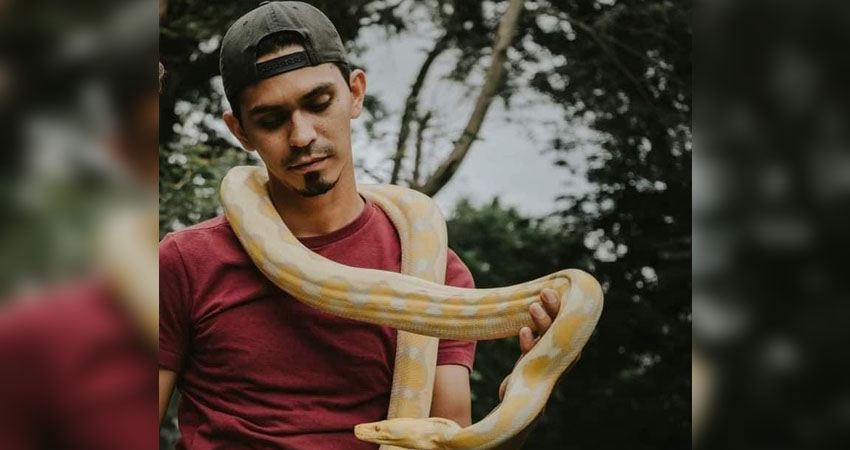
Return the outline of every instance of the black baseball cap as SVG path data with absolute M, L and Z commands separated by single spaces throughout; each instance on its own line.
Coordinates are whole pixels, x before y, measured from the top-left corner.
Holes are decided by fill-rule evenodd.
M 334 25 L 326 15 L 316 8 L 306 3 L 295 1 L 263 1 L 258 7 L 244 15 L 233 23 L 223 38 L 220 57 L 220 68 L 226 95 L 232 104 L 244 88 L 264 79 L 299 68 L 327 63 L 336 63 L 349 64 L 343 43 Z M 257 46 L 265 37 L 282 32 L 295 32 L 303 38 L 305 51 L 290 54 L 256 64 Z

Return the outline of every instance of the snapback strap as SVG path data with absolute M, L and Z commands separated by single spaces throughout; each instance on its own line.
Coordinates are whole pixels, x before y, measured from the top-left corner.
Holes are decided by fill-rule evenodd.
M 310 65 L 310 58 L 306 52 L 303 51 L 289 54 L 260 63 L 255 64 L 256 72 L 259 79 L 263 79 L 304 67 Z

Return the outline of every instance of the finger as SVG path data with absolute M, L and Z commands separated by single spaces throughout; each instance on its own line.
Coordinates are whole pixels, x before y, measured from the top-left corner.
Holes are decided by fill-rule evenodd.
M 560 306 L 560 299 L 557 291 L 548 288 L 543 290 L 541 294 L 543 306 L 546 311 L 551 318 L 555 318 L 557 316 Z
M 519 338 L 520 344 L 520 348 L 523 355 L 530 351 L 534 344 L 534 339 L 532 331 L 529 327 L 523 327 L 520 331 Z
M 552 319 L 551 318 L 540 304 L 536 302 L 530 305 L 529 308 L 537 333 L 540 335 L 544 334 L 548 329 L 552 323 Z

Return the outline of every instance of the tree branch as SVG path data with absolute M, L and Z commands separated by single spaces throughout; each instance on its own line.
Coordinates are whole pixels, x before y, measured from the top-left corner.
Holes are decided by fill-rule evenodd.
M 548 12 L 558 18 L 566 21 L 588 34 L 591 38 L 610 59 L 613 63 L 633 85 L 637 93 L 642 96 L 647 103 L 651 105 L 653 103 L 641 84 L 632 73 L 628 70 L 614 53 L 610 49 L 603 40 L 603 36 L 600 35 L 594 27 L 580 20 L 574 18 L 565 12 L 556 11 L 551 8 L 547 8 Z M 605 39 L 614 39 L 606 35 Z
M 524 5 L 524 0 L 510 0 L 507 10 L 501 20 L 494 44 L 490 65 L 485 80 L 471 116 L 459 139 L 455 143 L 453 150 L 427 181 L 419 190 L 429 196 L 436 194 L 452 177 L 465 157 L 476 138 L 494 96 L 502 79 L 507 50 L 516 31 L 518 22 Z
M 363 164 L 356 164 L 356 168 L 359 169 L 366 175 L 373 179 L 374 183 L 381 184 L 385 183 L 383 176 L 369 169 Z
M 629 54 L 650 64 L 659 70 L 664 71 L 667 75 L 667 79 L 684 87 L 685 83 L 669 70 L 665 69 L 659 62 L 649 57 L 627 44 L 605 33 L 598 32 L 595 27 L 573 17 L 565 12 L 558 11 L 551 7 L 544 9 L 550 14 L 558 18 L 567 22 L 585 32 L 590 36 L 634 86 L 639 95 L 641 95 L 647 103 L 653 104 L 653 102 L 642 85 L 637 79 L 624 65 L 611 49 L 605 43 L 606 40 L 610 42 Z
M 432 112 L 428 111 L 425 115 L 417 119 L 418 124 L 416 140 L 416 151 L 411 186 L 418 186 L 419 182 L 420 170 L 423 150 L 424 132 L 427 128 L 428 123 L 432 116 Z
M 396 150 L 393 160 L 393 167 L 390 180 L 390 184 L 397 184 L 402 162 L 406 152 L 406 145 L 410 131 L 410 123 L 416 114 L 419 94 L 429 71 L 436 58 L 447 48 L 449 40 L 449 33 L 446 33 L 437 41 L 432 49 L 428 54 L 420 69 L 406 102 L 404 111 L 402 115 Z

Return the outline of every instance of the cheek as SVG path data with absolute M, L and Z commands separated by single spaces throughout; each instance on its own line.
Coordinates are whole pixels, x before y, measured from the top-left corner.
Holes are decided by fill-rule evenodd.
M 271 159 L 282 156 L 286 150 L 285 132 L 269 132 L 259 131 L 251 134 L 251 141 L 262 158 L 268 162 Z
M 341 105 L 332 112 L 328 117 L 317 122 L 317 132 L 331 143 L 337 152 L 342 152 L 346 150 L 348 140 L 350 136 L 350 119 L 348 116 L 349 110 Z

